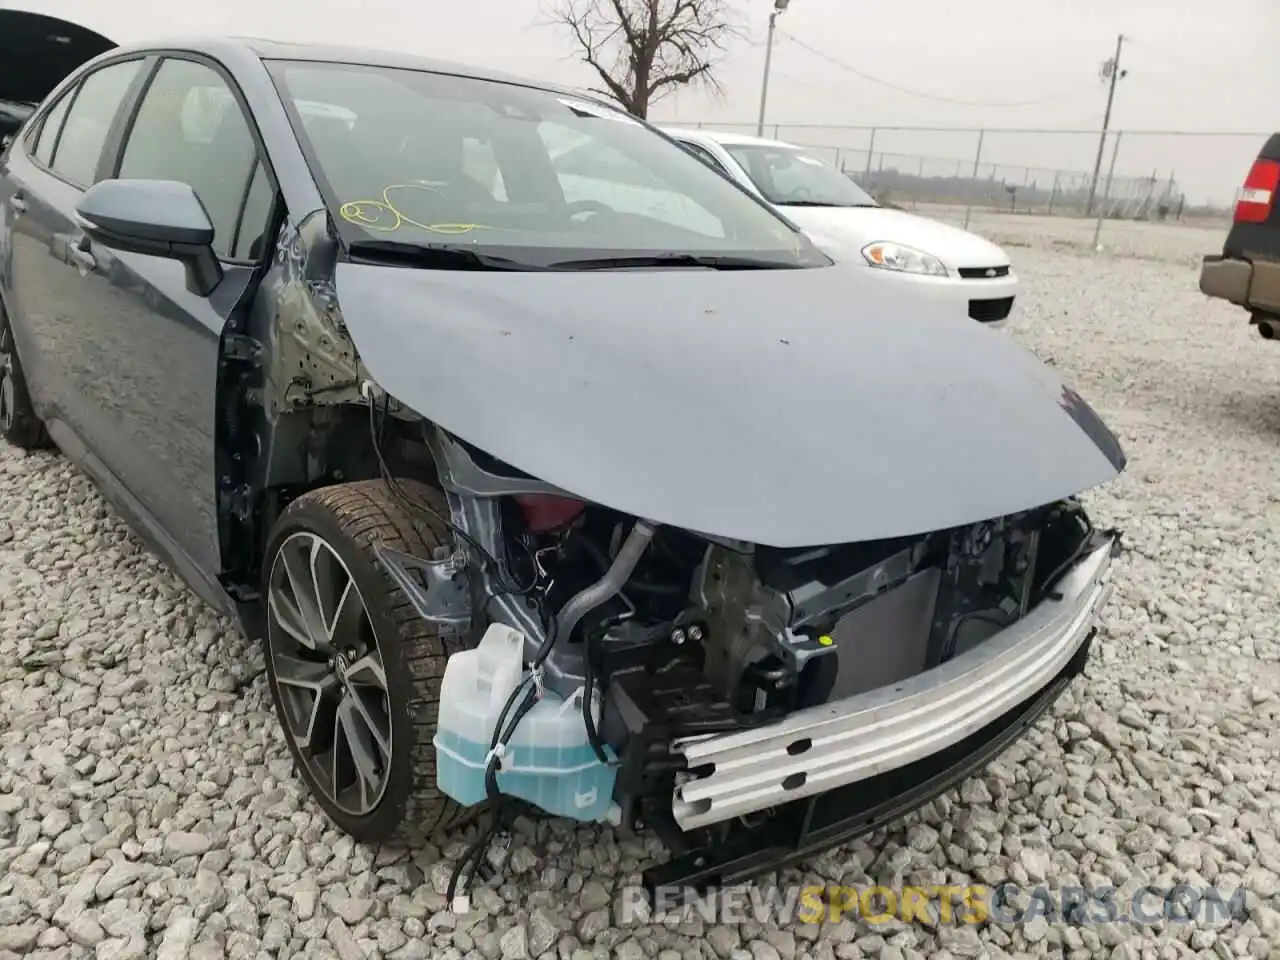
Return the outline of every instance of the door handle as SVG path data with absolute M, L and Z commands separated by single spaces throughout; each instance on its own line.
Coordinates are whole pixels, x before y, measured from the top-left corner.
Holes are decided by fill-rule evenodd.
M 86 237 L 82 237 L 68 247 L 68 257 L 82 269 L 88 271 L 96 269 L 96 259 L 90 251 L 89 246 L 90 240 Z
M 17 213 L 23 213 L 27 211 L 27 205 L 25 200 L 22 196 L 20 192 L 13 194 L 9 199 L 9 203 L 12 209 Z

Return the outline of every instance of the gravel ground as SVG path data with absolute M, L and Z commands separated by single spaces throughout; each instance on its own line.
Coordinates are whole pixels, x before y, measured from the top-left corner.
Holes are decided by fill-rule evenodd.
M 1121 481 L 1089 498 L 1098 521 L 1123 527 L 1128 547 L 1094 663 L 1049 717 L 982 775 L 892 828 L 773 879 L 785 883 L 911 884 L 1014 881 L 1028 885 L 1120 887 L 1120 898 L 1147 884 L 1185 883 L 1246 890 L 1247 916 L 1233 921 L 1070 927 L 1040 920 L 1024 925 L 871 924 L 859 919 L 775 928 L 759 923 L 624 924 L 615 899 L 645 859 L 661 852 L 655 842 L 554 822 L 520 825 L 504 886 L 476 890 L 469 915 L 448 914 L 442 893 L 463 838 L 411 852 L 360 849 L 331 828 L 293 779 L 260 672 L 260 659 L 137 544 L 81 476 L 55 457 L 0 451 L 0 808 L 0 957 L 86 958 L 427 957 L 706 958 L 1055 956 L 1088 957 L 1267 956 L 1280 950 L 1280 646 L 1275 572 L 1280 561 L 1280 349 L 1248 333 L 1242 313 L 1200 297 L 1185 235 L 1167 227 L 1165 243 L 1135 257 L 1080 256 L 1045 236 L 1011 248 L 1026 291 L 1011 332 L 1065 372 L 1121 435 L 1132 461 Z

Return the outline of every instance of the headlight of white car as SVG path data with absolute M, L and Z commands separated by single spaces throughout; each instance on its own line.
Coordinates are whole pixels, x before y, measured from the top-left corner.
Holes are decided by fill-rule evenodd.
M 947 269 L 938 258 L 917 249 L 893 242 L 882 241 L 869 244 L 860 251 L 870 266 L 901 272 L 944 277 L 948 275 Z

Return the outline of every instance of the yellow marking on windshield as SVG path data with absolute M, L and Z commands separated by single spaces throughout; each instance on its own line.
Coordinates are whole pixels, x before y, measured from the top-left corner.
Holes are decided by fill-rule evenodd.
M 470 223 L 425 223 L 410 217 L 397 208 L 390 195 L 393 190 L 414 189 L 444 195 L 442 191 L 425 182 L 390 184 L 382 190 L 381 200 L 354 200 L 343 203 L 339 209 L 340 216 L 345 220 L 371 231 L 392 233 L 407 225 L 434 233 L 448 235 L 462 235 L 478 230 L 503 229 L 487 225 Z M 388 214 L 393 219 L 389 225 L 385 223 Z

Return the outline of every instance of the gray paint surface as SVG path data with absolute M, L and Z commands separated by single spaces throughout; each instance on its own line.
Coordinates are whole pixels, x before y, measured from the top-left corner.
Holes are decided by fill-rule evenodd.
M 350 335 L 372 374 L 394 397 L 495 457 L 592 502 L 687 529 L 779 547 L 815 545 L 922 533 L 1028 509 L 1083 491 L 1115 477 L 1124 459 L 1091 438 L 1105 429 L 1051 370 L 1003 334 L 952 317 L 848 268 L 728 272 L 702 270 L 510 273 L 446 272 L 339 263 L 335 283 Z

